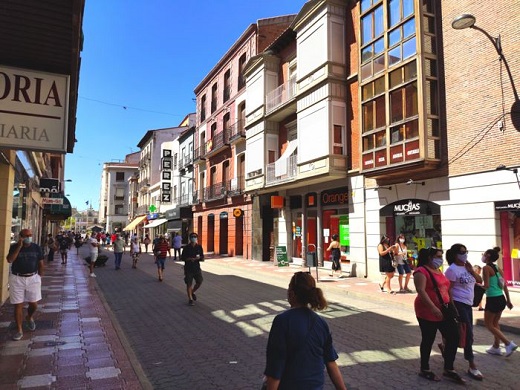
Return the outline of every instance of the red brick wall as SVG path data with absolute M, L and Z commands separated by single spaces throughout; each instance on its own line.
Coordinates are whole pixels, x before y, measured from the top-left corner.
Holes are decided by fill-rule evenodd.
M 513 128 L 509 115 L 502 119 L 504 131 L 500 130 L 498 123 L 493 124 L 503 113 L 509 111 L 514 100 L 511 84 L 505 68 L 498 59 L 498 54 L 489 39 L 481 32 L 474 29 L 454 30 L 451 26 L 452 19 L 463 13 L 472 13 L 476 18 L 476 25 L 495 37 L 501 34 L 503 52 L 511 70 L 518 90 L 520 85 L 520 0 L 498 0 L 491 2 L 485 2 L 472 0 L 442 1 L 442 22 L 445 74 L 446 104 L 448 141 L 449 175 L 455 175 L 495 169 L 498 164 L 516 165 L 520 163 L 519 153 L 520 133 Z M 457 161 L 452 160 L 471 146 L 475 146 Z
M 359 36 L 359 19 L 358 2 L 350 2 L 350 10 L 347 9 L 346 35 L 347 49 L 347 71 L 350 82 L 347 82 L 347 112 L 348 134 L 348 153 L 350 157 L 349 164 L 350 169 L 360 170 L 360 128 L 359 115 L 360 111 L 359 90 L 359 84 L 357 79 L 359 55 L 359 48 L 358 44 Z

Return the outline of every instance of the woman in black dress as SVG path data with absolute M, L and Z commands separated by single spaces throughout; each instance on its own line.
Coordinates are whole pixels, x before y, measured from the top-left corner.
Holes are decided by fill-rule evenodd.
M 331 252 L 332 266 L 332 268 L 330 276 L 334 276 L 334 274 L 337 270 L 340 273 L 338 277 L 342 277 L 341 268 L 341 262 L 340 264 L 341 255 L 339 239 L 339 235 L 335 234 L 333 235 L 332 236 L 332 241 L 329 246 L 327 250 Z
M 379 264 L 380 272 L 384 274 L 385 276 L 382 286 L 380 283 L 380 288 L 382 292 L 393 293 L 390 286 L 390 280 L 394 277 L 395 269 L 392 264 L 392 260 L 396 250 L 396 245 L 390 245 L 390 239 L 385 235 L 383 235 L 380 242 L 378 246 L 379 260 Z

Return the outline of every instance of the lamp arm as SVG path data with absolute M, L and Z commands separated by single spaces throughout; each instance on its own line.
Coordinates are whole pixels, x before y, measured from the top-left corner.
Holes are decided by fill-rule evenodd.
M 500 35 L 496 38 L 492 37 L 488 32 L 481 28 L 474 25 L 470 28 L 480 31 L 482 33 L 491 41 L 499 56 L 501 61 L 503 61 L 505 67 L 508 75 L 515 98 L 515 101 L 519 101 L 520 99 L 514 83 L 513 77 L 509 66 L 502 49 Z

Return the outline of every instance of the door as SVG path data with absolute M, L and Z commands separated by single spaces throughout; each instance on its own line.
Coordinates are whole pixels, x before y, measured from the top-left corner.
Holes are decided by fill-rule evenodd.
M 221 212 L 220 214 L 220 218 L 219 241 L 219 254 L 223 255 L 227 255 L 228 253 L 228 213 L 226 212 Z

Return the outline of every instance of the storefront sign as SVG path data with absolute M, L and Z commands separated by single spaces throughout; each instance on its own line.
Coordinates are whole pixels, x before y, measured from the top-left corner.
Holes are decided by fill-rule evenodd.
M 40 181 L 40 192 L 43 193 L 59 193 L 60 191 L 60 183 L 59 179 L 47 178 L 41 178 Z
M 426 212 L 423 208 L 423 203 L 416 200 L 410 200 L 403 202 L 397 202 L 393 205 L 394 215 L 415 215 L 426 214 Z
M 8 148 L 35 151 L 51 151 L 63 153 L 67 151 L 69 91 L 69 76 L 0 66 L 0 146 Z
M 349 196 L 348 187 L 343 187 L 339 188 L 326 190 L 321 193 L 321 203 L 323 206 L 336 205 L 341 205 L 348 204 L 348 198 Z
M 47 198 L 43 197 L 42 200 L 42 204 L 58 205 L 62 205 L 63 203 L 63 198 Z
M 495 210 L 498 211 L 516 211 L 520 210 L 520 199 L 515 200 L 497 201 L 495 203 Z
M 286 246 L 276 246 L 275 249 L 276 260 L 279 267 L 285 266 L 289 265 L 287 257 L 287 250 Z

